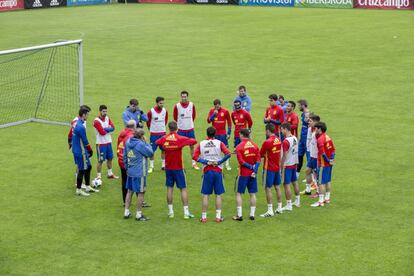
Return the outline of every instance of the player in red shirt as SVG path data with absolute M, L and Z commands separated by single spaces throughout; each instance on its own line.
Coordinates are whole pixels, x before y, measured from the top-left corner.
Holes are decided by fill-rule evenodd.
M 276 191 L 278 206 L 275 213 L 282 213 L 282 201 L 280 185 L 281 183 L 280 169 L 281 153 L 281 141 L 275 134 L 275 126 L 272 124 L 266 124 L 266 135 L 268 139 L 264 141 L 260 150 L 260 154 L 263 159 L 264 157 L 264 163 L 263 174 L 264 172 L 263 183 L 265 178 L 265 189 L 268 209 L 266 213 L 262 214 L 261 217 L 270 217 L 274 216 L 273 206 L 272 201 L 272 187 L 274 186 Z
M 277 104 L 278 98 L 277 94 L 272 94 L 268 96 L 270 105 L 266 110 L 264 118 L 264 123 L 266 124 L 271 123 L 275 125 L 275 134 L 280 137 L 281 137 L 280 132 L 280 126 L 284 121 L 284 113 L 282 108 Z
M 285 123 L 289 123 L 291 126 L 291 130 L 293 136 L 298 137 L 298 127 L 299 121 L 298 116 L 294 111 L 296 104 L 294 101 L 289 101 L 286 108 L 285 120 L 284 121 Z
M 294 204 L 296 207 L 300 207 L 300 194 L 299 187 L 297 179 L 296 170 L 298 162 L 298 142 L 296 137 L 292 135 L 291 131 L 291 127 L 289 123 L 285 123 L 281 125 L 281 130 L 285 138 L 282 143 L 282 149 L 283 151 L 281 163 L 283 165 L 282 169 L 284 182 L 285 194 L 287 203 L 285 207 L 282 208 L 283 211 L 292 211 L 292 204 L 291 195 L 290 184 L 293 184 L 294 190 L 296 196 Z
M 241 143 L 236 147 L 236 153 L 239 165 L 239 174 L 237 180 L 237 191 L 236 195 L 237 215 L 233 216 L 233 220 L 242 221 L 242 195 L 245 191 L 247 186 L 248 191 L 250 195 L 250 220 L 254 220 L 255 218 L 256 201 L 257 185 L 257 172 L 260 165 L 261 158 L 259 149 L 257 145 L 250 140 L 250 130 L 245 128 L 240 130 Z
M 194 139 L 183 136 L 177 134 L 178 127 L 176 121 L 170 121 L 168 125 L 170 133 L 157 140 L 155 143 L 160 146 L 165 152 L 165 168 L 167 192 L 167 202 L 169 211 L 168 215 L 170 219 L 174 217 L 173 204 L 173 192 L 174 182 L 181 192 L 181 198 L 183 203 L 184 213 L 184 220 L 195 217 L 189 212 L 188 201 L 188 196 L 186 186 L 186 182 L 182 158 L 182 149 L 186 146 L 193 146 L 198 142 Z
M 330 203 L 330 193 L 332 172 L 332 168 L 334 164 L 335 152 L 335 147 L 332 140 L 326 133 L 327 127 L 324 122 L 319 122 L 314 125 L 316 132 L 318 153 L 318 167 L 322 169 L 322 174 L 319 187 L 319 201 L 311 205 L 313 207 L 317 207 L 324 206 L 325 203 Z
M 207 122 L 212 124 L 212 125 L 216 130 L 216 134 L 214 138 L 222 142 L 228 148 L 228 139 L 230 138 L 232 125 L 229 111 L 221 106 L 221 102 L 220 99 L 215 99 L 213 102 L 214 108 L 210 109 L 209 113 L 207 117 Z M 228 159 L 225 163 L 226 168 L 229 172 L 231 169 Z M 226 128 L 227 125 L 227 130 Z
M 242 105 L 240 100 L 235 100 L 234 103 L 234 110 L 231 115 L 231 118 L 235 127 L 234 136 L 234 147 L 235 149 L 240 142 L 241 142 L 240 138 L 240 134 L 239 134 L 241 129 L 246 128 L 251 129 L 253 124 L 252 118 L 250 114 L 246 110 L 242 109 Z
M 118 163 L 121 170 L 122 190 L 122 195 L 124 205 L 125 203 L 125 198 L 128 190 L 126 188 L 127 173 L 123 159 L 124 150 L 126 141 L 133 136 L 134 136 L 134 132 L 136 128 L 136 121 L 134 120 L 129 120 L 126 126 L 120 133 L 117 139 L 117 153 Z

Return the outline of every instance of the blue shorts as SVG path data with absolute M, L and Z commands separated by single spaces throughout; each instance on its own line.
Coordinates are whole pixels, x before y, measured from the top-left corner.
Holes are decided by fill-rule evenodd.
M 159 135 L 150 135 L 150 142 L 153 152 L 155 152 L 157 148 L 161 148 L 159 149 L 162 150 L 161 146 L 155 144 L 156 141 L 164 136 L 166 134 L 163 134 Z
M 249 193 L 257 193 L 258 189 L 257 184 L 257 178 L 255 178 L 248 176 L 238 176 L 237 181 L 237 192 L 243 194 L 245 193 L 246 187 L 247 187 Z
M 76 164 L 79 171 L 83 170 L 87 170 L 91 165 L 90 160 L 87 153 L 84 155 L 74 155 L 74 159 L 75 163 Z
M 183 170 L 167 170 L 166 168 L 165 172 L 166 176 L 166 186 L 169 187 L 174 187 L 174 184 L 176 184 L 177 188 L 181 189 L 186 188 L 186 179 L 185 174 Z
M 332 167 L 330 166 L 328 167 L 323 167 L 322 170 L 322 175 L 320 184 L 323 185 L 325 185 L 331 182 L 332 172 Z
M 227 135 L 222 135 L 218 136 L 215 136 L 215 140 L 216 139 L 220 141 L 223 142 L 224 145 L 228 146 L 228 142 Z
M 234 137 L 234 148 L 238 147 L 236 146 L 239 145 L 241 141 L 240 137 Z
M 134 192 L 143 193 L 146 191 L 146 177 L 129 177 L 128 175 L 126 182 L 126 189 L 130 190 Z
M 182 131 L 178 131 L 177 134 L 183 136 L 190 138 L 196 139 L 195 138 L 195 133 L 193 129 L 192 131 L 188 131 L 186 132 Z
M 317 159 L 315 158 L 309 158 L 307 162 L 307 168 L 309 168 L 313 170 L 314 171 L 316 171 L 317 167 Z
M 218 172 L 212 171 L 206 171 L 203 175 L 202 180 L 203 178 L 202 183 L 201 194 L 206 195 L 210 195 L 214 192 L 216 195 L 220 195 L 224 193 L 225 191 L 223 181 L 223 174 Z
M 297 181 L 297 177 L 296 172 L 297 174 L 296 168 L 285 168 L 284 171 L 284 184 L 289 184 Z
M 306 139 L 306 135 L 305 137 L 301 136 L 299 141 L 298 150 L 298 155 L 300 156 L 304 156 L 306 154 L 307 150 L 306 141 L 307 143 Z
M 280 172 L 274 172 L 266 170 L 264 171 L 265 175 L 265 186 L 266 188 L 270 188 L 274 185 L 278 186 L 279 185 L 281 184 L 281 179 Z
M 97 153 L 98 161 L 100 163 L 104 162 L 106 160 L 112 160 L 113 158 L 112 144 L 110 142 L 109 144 L 101 145 L 96 145 L 96 149 Z

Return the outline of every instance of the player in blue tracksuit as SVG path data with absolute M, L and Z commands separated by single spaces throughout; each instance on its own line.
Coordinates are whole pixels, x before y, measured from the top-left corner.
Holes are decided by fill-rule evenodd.
M 127 141 L 125 145 L 123 159 L 127 173 L 126 187 L 128 191 L 126 196 L 124 218 L 130 218 L 130 213 L 129 209 L 133 192 L 137 193 L 137 208 L 136 219 L 139 221 L 144 221 L 149 220 L 142 213 L 142 207 L 144 199 L 144 195 L 146 188 L 146 178 L 148 174 L 148 158 L 153 156 L 153 151 L 151 145 L 146 142 L 143 129 L 137 129 L 132 137 Z
M 72 136 L 72 151 L 74 158 L 75 163 L 78 167 L 77 182 L 76 195 L 89 196 L 89 192 L 95 192 L 98 191 L 90 187 L 90 176 L 91 168 L 90 157 L 94 154 L 87 138 L 85 125 L 84 124 L 88 117 L 90 109 L 83 107 L 81 107 L 79 111 L 79 119 L 73 127 Z M 83 177 L 85 180 L 86 192 L 81 190 L 82 183 Z
M 307 145 L 308 123 L 309 111 L 307 101 L 303 99 L 302 99 L 298 101 L 300 111 L 302 112 L 301 117 L 302 126 L 300 136 L 298 148 L 298 156 L 299 162 L 297 166 L 297 178 L 299 178 L 300 171 L 303 165 L 303 160 L 306 153 L 307 159 L 309 159 Z
M 143 128 L 143 122 L 147 122 L 148 120 L 147 114 L 141 110 L 140 109 L 138 105 L 139 105 L 139 103 L 137 99 L 131 99 L 128 106 L 126 108 L 122 115 L 122 118 L 125 126 L 127 126 L 128 121 L 133 119 L 136 123 L 138 128 Z
M 238 93 L 239 91 L 239 96 L 236 96 L 233 102 L 238 101 L 240 101 L 243 109 L 250 113 L 251 112 L 252 104 L 251 98 L 247 95 L 246 87 L 242 85 L 239 88 Z M 233 107 L 233 111 L 235 110 Z

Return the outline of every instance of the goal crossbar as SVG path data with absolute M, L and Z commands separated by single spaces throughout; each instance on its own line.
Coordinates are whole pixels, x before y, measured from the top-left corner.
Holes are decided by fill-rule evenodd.
M 6 55 L 17 54 L 25 52 L 42 50 L 50 48 L 54 48 L 71 45 L 78 44 L 77 53 L 78 58 L 77 65 L 77 71 L 78 85 L 79 95 L 78 102 L 79 106 L 83 104 L 83 43 L 81 39 L 76 40 L 56 41 L 58 42 L 28 47 L 0 51 L 0 57 Z M 61 121 L 53 120 L 53 118 L 46 120 L 42 118 L 37 118 L 37 112 L 40 103 L 42 99 L 45 88 L 45 83 L 47 80 L 49 72 L 48 72 L 50 63 L 54 53 L 52 53 L 49 58 L 49 64 L 45 72 L 42 85 L 38 95 L 37 105 L 36 110 L 33 115 L 28 118 L 21 118 L 21 120 L 11 121 L 2 123 L 0 121 L 0 129 L 13 126 L 31 122 L 35 122 L 51 124 L 60 125 L 68 125 L 70 124 L 69 120 L 65 121 L 67 119 Z

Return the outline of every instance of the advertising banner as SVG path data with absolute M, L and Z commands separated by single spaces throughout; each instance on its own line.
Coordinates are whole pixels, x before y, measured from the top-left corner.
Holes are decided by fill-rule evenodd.
M 226 5 L 228 4 L 237 5 L 239 4 L 238 0 L 187 0 L 187 3 L 192 4 L 213 4 Z
M 246 6 L 291 6 L 289 7 L 294 6 L 295 0 L 240 0 L 239 3 L 239 5 Z
M 303 7 L 328 8 L 353 8 L 353 0 L 296 0 L 295 2 L 295 6 L 299 7 Z
M 354 8 L 367 8 L 386 9 L 414 9 L 414 0 L 354 0 Z
M 186 3 L 186 0 L 138 0 L 139 3 L 173 3 L 182 4 Z
M 39 8 L 58 7 L 62 7 L 67 5 L 67 1 L 65 0 L 24 0 L 24 8 L 26 9 Z
M 10 10 L 23 9 L 24 7 L 24 1 L 22 0 L 0 0 L 0 11 Z
M 110 3 L 110 1 L 108 0 L 67 0 L 67 5 L 70 6 L 86 5 L 103 4 Z

